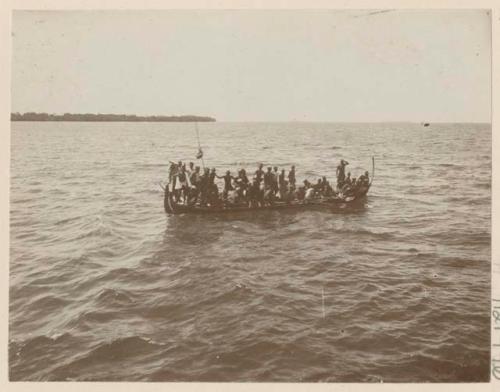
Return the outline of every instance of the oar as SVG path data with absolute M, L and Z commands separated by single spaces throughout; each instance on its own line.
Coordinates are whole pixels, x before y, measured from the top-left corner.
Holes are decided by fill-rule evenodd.
M 372 158 L 372 176 L 370 182 L 369 181 L 369 185 L 370 187 L 372 183 L 374 178 L 375 172 L 375 160 L 373 155 Z

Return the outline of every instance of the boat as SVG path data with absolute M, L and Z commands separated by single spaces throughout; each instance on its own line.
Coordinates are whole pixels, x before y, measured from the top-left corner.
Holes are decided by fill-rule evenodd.
M 365 186 L 359 189 L 353 194 L 328 197 L 318 197 L 308 200 L 294 200 L 289 202 L 281 201 L 270 202 L 263 205 L 253 206 L 249 206 L 246 202 L 228 205 L 223 204 L 211 206 L 187 205 L 174 201 L 173 195 L 170 189 L 170 185 L 164 186 L 164 209 L 167 214 L 216 214 L 240 212 L 252 212 L 264 210 L 293 210 L 320 209 L 327 209 L 344 208 L 350 205 L 358 204 L 364 201 L 369 190 L 373 182 L 375 171 L 375 165 L 374 158 L 372 158 L 372 176 L 369 183 Z

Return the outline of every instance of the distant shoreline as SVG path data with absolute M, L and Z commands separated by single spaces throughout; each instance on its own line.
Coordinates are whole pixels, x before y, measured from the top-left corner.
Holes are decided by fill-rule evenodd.
M 217 119 L 207 116 L 188 115 L 172 116 L 143 116 L 119 114 L 78 114 L 66 113 L 62 115 L 43 113 L 27 112 L 29 113 L 11 113 L 11 121 L 48 121 L 71 122 L 215 122 Z

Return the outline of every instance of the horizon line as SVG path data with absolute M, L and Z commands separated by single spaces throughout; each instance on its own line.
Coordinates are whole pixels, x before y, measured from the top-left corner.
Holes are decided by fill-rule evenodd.
M 98 113 L 76 113 L 66 112 L 61 114 L 53 112 L 40 112 L 28 111 L 26 112 L 11 112 L 10 115 L 18 115 L 23 116 L 27 114 L 37 114 L 35 115 L 46 114 L 52 116 L 58 116 L 62 117 L 66 114 L 80 116 L 86 115 L 99 116 L 124 116 L 144 118 L 163 117 L 171 117 L 175 118 L 190 117 L 200 118 L 201 122 L 239 123 L 334 123 L 345 124 L 349 123 L 370 124 L 384 123 L 383 124 L 393 123 L 432 124 L 461 123 L 484 124 L 492 124 L 492 118 L 488 121 L 477 121 L 472 120 L 462 121 L 436 121 L 428 120 L 424 121 L 412 120 L 377 120 L 373 121 L 367 120 L 335 120 L 331 119 L 327 120 L 298 120 L 294 119 L 282 120 L 267 120 L 263 119 L 245 120 L 220 120 L 210 115 L 186 114 L 162 114 L 108 113 L 96 112 Z M 13 120 L 11 117 L 10 122 L 80 122 L 77 120 L 59 120 L 55 121 L 47 120 Z M 82 122 L 132 122 L 125 120 L 109 120 L 107 121 L 97 120 L 95 121 L 79 121 Z M 216 121 L 201 121 L 202 118 L 209 118 Z M 152 122 L 147 120 L 133 121 L 136 122 Z M 196 120 L 192 121 L 182 121 L 185 122 L 198 122 Z M 174 121 L 164 121 L 167 122 L 176 122 Z
M 195 121 L 191 120 L 177 121 L 155 121 L 141 120 L 137 121 L 117 120 L 99 120 L 89 121 L 81 120 L 83 121 L 75 120 L 14 120 L 10 119 L 9 122 L 84 122 L 91 123 L 95 122 L 104 123 L 118 122 L 151 123 L 229 123 L 256 123 L 254 124 L 262 123 L 291 124 L 289 123 L 306 124 L 315 123 L 319 124 L 323 123 L 340 124 L 419 124 L 486 124 L 491 125 L 492 121 L 430 121 L 426 122 L 422 121 L 406 121 L 402 120 L 392 121 L 346 121 L 324 120 L 310 120 L 306 121 L 284 120 L 227 120 L 205 121 Z

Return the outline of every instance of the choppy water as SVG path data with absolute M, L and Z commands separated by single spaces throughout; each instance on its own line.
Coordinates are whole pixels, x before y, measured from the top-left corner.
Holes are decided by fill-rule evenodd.
M 490 215 L 491 137 L 490 125 L 432 124 L 428 129 L 416 124 L 199 124 L 207 162 L 222 169 L 245 167 L 254 171 L 258 161 L 285 166 L 297 165 L 299 179 L 327 173 L 331 178 L 340 157 L 349 160 L 353 175 L 371 167 L 370 156 L 377 156 L 375 181 L 364 207 L 343 211 L 271 212 L 219 217 L 165 216 L 159 181 L 166 179 L 168 160 L 189 159 L 196 153 L 194 124 L 124 123 L 12 123 L 9 370 L 11 380 L 284 381 L 374 382 L 453 381 L 486 381 L 489 377 Z

